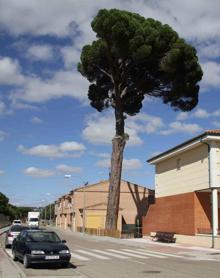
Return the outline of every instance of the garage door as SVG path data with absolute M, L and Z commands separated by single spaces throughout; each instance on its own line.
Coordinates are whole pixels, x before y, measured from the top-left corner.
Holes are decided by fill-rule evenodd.
M 97 213 L 98 212 L 90 212 L 88 213 L 87 211 L 86 218 L 86 228 L 96 228 L 94 229 L 100 228 L 104 228 L 105 226 L 105 213 L 101 212 Z

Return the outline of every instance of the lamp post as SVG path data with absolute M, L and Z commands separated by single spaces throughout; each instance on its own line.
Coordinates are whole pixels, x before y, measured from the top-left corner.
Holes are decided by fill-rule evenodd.
M 67 178 L 71 178 L 71 177 L 80 179 L 83 183 L 83 224 L 82 231 L 84 235 L 85 233 L 85 213 L 86 203 L 85 188 L 88 184 L 88 182 L 85 182 L 80 176 L 70 175 L 72 174 L 67 174 L 63 177 Z M 74 209 L 75 211 L 75 207 L 74 205 Z M 75 212 L 76 211 L 72 212 L 75 213 Z
M 56 201 L 57 196 L 56 195 L 49 192 L 50 193 L 46 193 L 47 198 L 48 196 L 47 201 L 48 204 L 49 202 L 49 223 L 51 226 L 52 216 L 52 205 L 54 202 L 54 201 L 52 202 L 51 199 L 54 198 Z M 53 219 L 54 217 L 54 212 L 53 214 Z M 47 210 L 46 206 L 45 209 Z M 52 198 L 48 198 L 51 197 L 52 197 Z M 45 214 L 47 213 L 46 211 Z M 55 207 L 54 208 L 55 210 Z

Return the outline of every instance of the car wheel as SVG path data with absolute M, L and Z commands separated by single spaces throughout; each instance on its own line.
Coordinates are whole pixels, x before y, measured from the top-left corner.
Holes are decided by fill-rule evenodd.
M 24 254 L 23 261 L 24 268 L 28 268 L 30 266 L 30 262 L 26 254 L 25 256 Z
M 5 244 L 5 248 L 8 248 L 9 246 L 6 242 Z
M 12 249 L 12 257 L 13 261 L 17 261 L 17 259 L 16 254 L 14 249 Z

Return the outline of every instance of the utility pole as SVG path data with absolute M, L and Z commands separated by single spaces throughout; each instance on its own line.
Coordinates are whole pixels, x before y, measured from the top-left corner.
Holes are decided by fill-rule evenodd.
M 46 222 L 46 212 L 47 210 L 45 205 L 45 212 L 44 210 L 45 218 L 45 224 Z
M 50 212 L 50 220 L 49 224 L 51 225 L 51 202 L 49 206 Z
M 85 222 L 86 214 L 85 216 L 86 201 L 86 197 L 85 192 L 86 194 L 85 188 L 88 184 L 88 182 L 86 182 L 85 184 L 84 182 L 83 191 L 83 234 L 85 234 Z

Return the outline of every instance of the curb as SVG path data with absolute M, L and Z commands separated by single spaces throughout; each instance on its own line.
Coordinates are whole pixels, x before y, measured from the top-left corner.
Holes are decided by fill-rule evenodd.
M 21 268 L 19 268 L 9 255 L 5 250 L 6 249 L 2 248 L 4 253 L 5 253 L 8 259 L 10 259 L 10 263 L 15 267 L 18 272 L 19 276 L 22 278 L 27 278 L 26 274 L 25 274 Z

